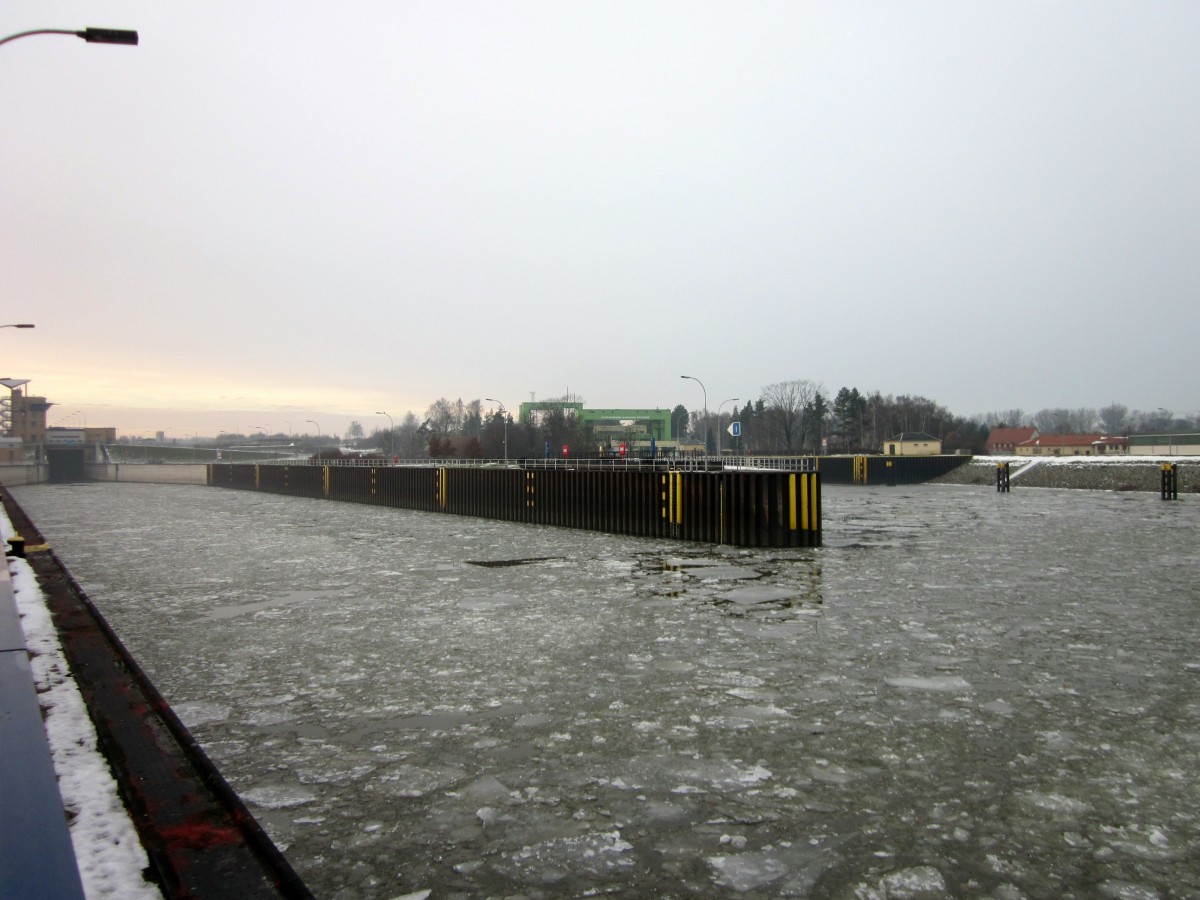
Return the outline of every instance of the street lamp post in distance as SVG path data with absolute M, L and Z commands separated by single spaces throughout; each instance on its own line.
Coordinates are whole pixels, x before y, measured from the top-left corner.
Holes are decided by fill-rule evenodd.
M 1166 415 L 1167 420 L 1166 424 L 1168 429 L 1171 429 L 1174 421 L 1173 416 L 1173 412 L 1162 407 L 1157 408 Z M 1168 434 L 1168 456 L 1174 456 L 1174 434 Z
M 493 398 L 485 398 L 485 400 L 498 404 L 501 411 L 504 430 L 504 435 L 503 439 L 504 447 L 504 462 L 507 467 L 508 461 L 507 432 L 507 413 L 506 408 L 503 402 Z
M 681 375 L 681 379 L 695 380 L 701 386 L 704 400 L 705 437 L 704 446 L 705 454 L 707 457 L 709 446 L 709 427 L 707 415 L 707 407 L 706 390 L 702 382 L 697 378 L 693 376 Z
M 721 410 L 726 403 L 737 403 L 740 398 L 731 398 L 720 402 L 718 409 L 717 432 L 717 446 L 716 448 L 719 459 L 721 455 L 721 444 L 722 440 L 721 431 Z

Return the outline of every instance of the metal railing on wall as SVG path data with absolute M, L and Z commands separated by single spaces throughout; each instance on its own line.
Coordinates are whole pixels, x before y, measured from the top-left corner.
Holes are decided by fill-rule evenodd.
M 593 459 L 532 458 L 511 460 L 446 458 L 442 459 L 422 458 L 392 460 L 377 458 L 283 458 L 255 460 L 256 464 L 266 466 L 316 466 L 338 468 L 442 467 L 447 468 L 505 468 L 527 470 L 574 470 L 595 471 L 656 469 L 690 471 L 714 471 L 725 469 L 812 472 L 818 470 L 817 457 L 696 456 L 684 457 Z

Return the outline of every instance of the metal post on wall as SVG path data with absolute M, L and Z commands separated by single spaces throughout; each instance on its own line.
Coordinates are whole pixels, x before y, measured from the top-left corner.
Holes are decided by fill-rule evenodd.
M 1163 500 L 1171 500 L 1178 499 L 1177 480 L 1177 467 L 1175 463 L 1163 463 L 1161 469 L 1161 496 Z

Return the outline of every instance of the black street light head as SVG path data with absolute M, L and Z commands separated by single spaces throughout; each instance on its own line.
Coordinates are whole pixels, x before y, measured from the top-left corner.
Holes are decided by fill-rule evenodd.
M 135 45 L 139 44 L 138 32 L 134 30 L 95 28 L 88 28 L 75 33 L 87 42 L 92 43 Z
M 83 30 L 59 29 L 36 29 L 17 33 L 0 38 L 0 45 L 26 37 L 41 35 L 75 35 L 88 42 L 129 45 L 138 45 L 138 33 L 133 30 L 94 28 L 87 28 Z

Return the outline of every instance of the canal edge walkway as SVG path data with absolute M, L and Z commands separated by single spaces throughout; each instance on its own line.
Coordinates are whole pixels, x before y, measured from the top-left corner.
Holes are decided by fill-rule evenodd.
M 0 760 L 0 810 L 4 823 L 4 838 L 0 843 L 0 895 L 15 897 L 81 898 L 85 895 L 36 689 L 34 676 L 8 564 L 0 575 Z
M 67 658 L 126 806 L 150 860 L 150 868 L 164 896 L 198 898 L 282 898 L 311 900 L 311 893 L 214 766 L 49 547 L 7 489 L 0 485 L 0 500 L 14 532 L 25 539 L 29 566 L 36 576 Z M 55 785 L 55 800 L 41 797 L 40 813 L 66 825 L 62 800 Z M 46 893 L 44 886 L 32 892 L 17 890 L 12 896 L 82 897 L 82 893 Z M 0 893 L 6 896 L 22 882 L 10 881 L 8 872 L 0 868 Z M 44 852 L 30 854 L 36 868 L 51 864 Z M 68 865 L 54 860 L 54 868 L 77 872 L 73 855 Z M 22 635 L 21 648 L 13 653 L 28 665 L 28 652 Z M 23 687 L 32 695 L 34 682 L 28 676 Z M 46 740 L 39 718 L 37 732 Z M 50 766 L 48 748 L 44 753 L 45 765 Z

